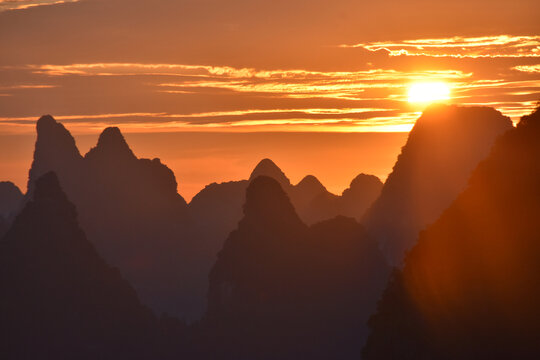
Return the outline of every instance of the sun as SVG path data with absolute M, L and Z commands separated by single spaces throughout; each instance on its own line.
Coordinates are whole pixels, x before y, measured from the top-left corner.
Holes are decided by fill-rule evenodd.
M 408 102 L 413 103 L 428 103 L 440 101 L 449 100 L 450 98 L 450 88 L 446 83 L 442 82 L 423 82 L 421 83 L 415 83 L 411 85 L 408 91 Z

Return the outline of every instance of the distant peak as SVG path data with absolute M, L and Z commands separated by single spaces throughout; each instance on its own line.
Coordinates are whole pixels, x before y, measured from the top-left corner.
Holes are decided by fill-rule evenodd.
M 288 196 L 277 181 L 274 178 L 266 176 L 258 176 L 251 181 L 246 191 L 246 201 L 244 207 L 245 218 L 258 223 L 272 224 L 281 223 L 301 223 Z
M 58 123 L 54 119 L 51 115 L 42 115 L 37 122 L 37 125 L 39 131 L 39 127 L 47 127 L 53 126 Z
M 286 190 L 285 188 L 290 186 L 290 181 L 282 171 L 271 159 L 265 158 L 259 162 L 252 172 L 250 176 L 249 180 L 252 180 L 259 176 L 266 176 L 270 177 L 274 179 Z
M 322 191 L 327 189 L 324 186 L 315 176 L 311 175 L 306 175 L 296 186 L 296 187 L 302 189 L 307 189 L 320 190 Z
M 100 135 L 97 146 L 128 146 L 119 128 L 117 127 L 106 127 Z
M 120 130 L 118 127 L 107 127 L 100 135 L 96 147 L 92 148 L 87 155 L 93 156 L 90 154 L 102 153 L 104 154 L 118 156 L 118 155 L 125 156 L 132 158 L 135 158 L 135 156 L 131 150 Z
M 381 186 L 381 188 L 383 184 L 382 182 L 377 176 L 363 173 L 362 173 L 358 175 L 351 181 L 350 188 L 361 187 L 366 185 Z
M 52 138 L 52 140 L 63 138 L 70 139 L 69 142 L 74 144 L 73 138 L 69 132 L 62 124 L 57 122 L 51 115 L 44 115 L 40 117 L 36 124 L 37 134 L 43 137 Z

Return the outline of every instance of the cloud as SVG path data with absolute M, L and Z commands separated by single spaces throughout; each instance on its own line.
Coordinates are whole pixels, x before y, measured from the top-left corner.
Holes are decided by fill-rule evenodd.
M 111 63 L 96 63 L 92 64 L 46 65 L 30 65 L 26 68 L 37 74 L 56 76 L 76 75 L 81 76 L 152 76 L 181 77 L 180 81 L 168 81 L 157 84 L 160 92 L 175 94 L 188 94 L 202 88 L 210 88 L 245 93 L 269 94 L 276 96 L 295 98 L 327 98 L 356 100 L 366 98 L 360 95 L 368 89 L 378 89 L 403 88 L 413 81 L 466 79 L 473 74 L 456 70 L 399 71 L 390 69 L 375 69 L 356 71 L 327 72 L 304 70 L 258 70 L 251 68 L 238 68 L 226 66 L 216 66 L 173 64 Z
M 27 9 L 33 7 L 51 5 L 55 5 L 72 2 L 76 2 L 80 0 L 0 0 L 0 12 L 4 11 L 13 10 L 20 10 Z
M 486 58 L 506 57 L 511 58 L 540 57 L 540 36 L 523 36 L 499 35 L 497 36 L 469 37 L 458 37 L 426 39 L 406 40 L 398 42 L 393 42 L 389 41 L 383 42 L 362 43 L 353 45 L 340 45 L 340 47 L 349 48 L 362 48 L 374 52 L 383 50 L 388 52 L 390 56 L 418 56 L 441 57 L 474 58 L 488 57 Z
M 530 73 L 540 73 L 540 64 L 537 64 L 533 65 L 519 65 L 512 68 L 512 69 L 523 72 Z
M 130 132 L 195 131 L 310 131 L 384 132 L 409 131 L 418 116 L 418 112 L 404 112 L 399 110 L 358 108 L 354 109 L 278 109 L 274 110 L 256 109 L 187 114 L 155 113 L 119 113 L 76 115 L 58 115 L 54 117 L 76 129 L 100 131 L 105 126 L 120 126 Z M 23 130 L 32 131 L 35 124 L 36 117 L 0 117 L 0 124 L 16 126 Z

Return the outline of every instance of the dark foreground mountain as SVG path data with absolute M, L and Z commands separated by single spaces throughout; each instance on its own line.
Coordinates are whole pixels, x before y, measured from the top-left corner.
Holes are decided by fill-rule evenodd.
M 396 274 L 388 286 L 380 303 L 377 314 L 371 320 L 372 331 L 365 349 L 365 359 L 540 359 L 540 346 L 538 339 L 540 332 L 540 240 L 540 108 L 531 115 L 523 117 L 517 128 L 509 131 L 498 140 L 488 158 L 476 168 L 466 189 L 431 227 L 420 235 L 419 241 L 407 257 L 403 271 Z
M 409 136 L 406 144 L 384 186 L 380 196 L 368 211 L 362 221 L 371 236 L 376 238 L 391 264 L 401 265 L 404 254 L 416 241 L 418 232 L 437 219 L 464 188 L 471 173 L 480 161 L 487 156 L 496 138 L 512 127 L 510 119 L 493 109 L 485 107 L 463 107 L 443 105 L 431 105 L 417 121 Z
M 33 183 L 33 199 L 29 200 L 0 244 L 0 351 L 3 359 L 155 359 L 157 321 L 149 310 L 140 303 L 134 290 L 121 276 L 118 270 L 109 266 L 102 260 L 77 223 L 76 211 L 63 192 L 54 173 L 47 173 Z
M 201 314 L 204 308 L 207 275 L 213 261 L 212 257 L 204 256 L 191 228 L 185 201 L 177 192 L 177 184 L 173 173 L 157 159 L 138 159 L 132 152 L 117 128 L 106 128 L 100 136 L 97 144 L 85 156 L 81 156 L 70 133 L 50 116 L 44 116 L 37 123 L 37 141 L 28 186 L 30 197 L 33 192 L 37 177 L 48 171 L 55 171 L 63 188 L 78 209 L 81 226 L 90 240 L 108 263 L 118 267 L 136 289 L 144 304 L 148 304 L 158 313 L 164 312 L 188 318 L 195 318 Z
M 4 216 L 6 218 L 14 215 L 14 213 L 20 205 L 23 198 L 23 195 L 20 190 L 16 185 L 11 182 L 7 181 L 2 181 L 0 184 L 0 216 Z
M 367 209 L 379 195 L 383 185 L 379 179 L 372 175 L 360 174 L 351 183 L 350 187 L 343 192 L 341 196 L 334 195 L 327 190 L 316 177 L 309 175 L 304 178 L 296 185 L 292 185 L 290 181 L 279 167 L 269 159 L 263 159 L 257 165 L 252 172 L 248 180 L 234 181 L 222 183 L 214 183 L 207 186 L 193 198 L 189 205 L 190 214 L 198 229 L 207 252 L 216 255 L 223 245 L 223 241 L 237 225 L 243 215 L 242 210 L 245 200 L 246 189 L 251 181 L 259 176 L 267 176 L 276 180 L 288 195 L 297 213 L 305 223 L 310 224 L 342 215 L 355 218 L 359 220 Z
M 4 234 L 8 227 L 11 220 L 15 215 L 21 205 L 23 199 L 23 195 L 17 186 L 12 183 L 7 181 L 2 181 L 4 182 L 0 182 L 0 237 Z
M 200 350 L 210 358 L 243 359 L 337 359 L 358 357 L 366 334 L 366 322 L 385 283 L 389 270 L 376 244 L 365 236 L 363 229 L 354 219 L 339 217 L 307 227 L 300 219 L 287 195 L 278 182 L 270 177 L 261 176 L 253 179 L 247 189 L 244 216 L 237 227 L 227 239 L 215 265 L 211 272 L 207 314 L 200 327 L 201 339 Z

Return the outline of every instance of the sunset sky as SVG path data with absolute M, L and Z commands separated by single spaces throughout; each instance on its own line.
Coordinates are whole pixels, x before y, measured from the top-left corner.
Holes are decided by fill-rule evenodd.
M 313 171 L 330 190 L 339 193 L 358 172 L 371 172 L 385 179 L 416 118 L 425 104 L 408 102 L 408 90 L 414 83 L 439 82 L 450 89 L 450 103 L 493 106 L 514 120 L 531 111 L 540 97 L 540 2 L 534 0 L 427 1 L 279 0 L 270 1 L 248 0 L 110 0 L 48 1 L 0 0 L 0 180 L 12 180 L 24 189 L 31 158 L 35 121 L 43 114 L 51 114 L 74 134 L 83 152 L 95 143 L 97 134 L 106 126 L 120 126 L 138 156 L 161 157 L 177 174 L 180 192 L 188 198 L 208 182 L 245 178 L 260 156 L 277 157 L 294 182 Z M 337 158 L 344 168 L 338 176 L 333 166 Z M 321 163 L 321 154 L 331 154 L 325 163 Z M 197 132 L 190 138 L 177 132 Z M 402 134 L 366 134 L 374 132 L 398 132 Z M 164 141 L 167 132 L 176 132 Z M 333 132 L 365 134 L 328 134 Z

